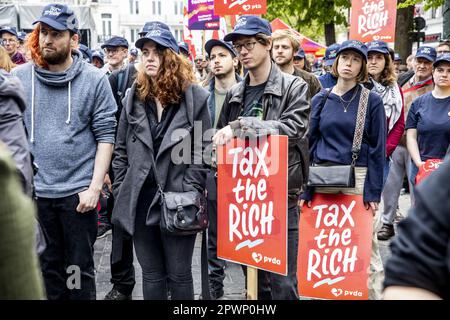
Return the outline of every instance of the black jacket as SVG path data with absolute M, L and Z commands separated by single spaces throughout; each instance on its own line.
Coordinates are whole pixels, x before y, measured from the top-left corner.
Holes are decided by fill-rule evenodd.
M 186 90 L 170 125 L 167 130 L 155 159 L 157 169 L 154 173 L 163 190 L 178 192 L 197 190 L 201 192 L 205 187 L 206 175 L 208 171 L 198 157 L 203 155 L 203 151 L 210 142 L 202 139 L 205 132 L 211 128 L 210 118 L 207 103 L 209 92 L 197 85 L 191 85 Z M 136 84 L 134 84 L 128 92 L 124 100 L 125 104 L 119 123 L 112 167 L 114 171 L 113 193 L 116 200 L 112 216 L 112 222 L 118 225 L 130 235 L 134 235 L 135 220 L 137 203 L 141 189 L 151 169 L 151 158 L 153 154 L 153 143 L 149 124 L 143 103 L 137 99 L 135 94 Z M 180 164 L 174 162 L 171 156 L 174 149 L 178 150 L 177 156 L 186 146 L 190 147 L 190 163 L 185 161 L 184 156 Z M 194 135 L 194 123 L 197 127 L 201 123 L 201 137 L 197 131 Z M 159 198 L 155 196 L 150 207 L 150 211 Z M 152 213 L 153 216 L 158 215 L 157 211 Z
M 404 286 L 421 288 L 432 292 L 444 299 L 450 299 L 450 183 L 450 157 L 447 157 L 444 163 L 415 189 L 415 207 L 409 212 L 408 217 L 401 221 L 398 227 L 398 236 L 391 242 L 391 250 L 392 254 L 386 265 L 385 272 L 385 286 Z
M 307 136 L 310 108 L 310 104 L 307 99 L 308 95 L 308 86 L 303 79 L 283 73 L 272 61 L 272 68 L 262 97 L 263 113 L 263 120 L 253 117 L 240 117 L 244 104 L 245 85 L 249 82 L 249 73 L 241 83 L 235 85 L 228 91 L 217 126 L 219 130 L 230 123 L 237 137 L 241 131 L 250 132 L 257 136 L 266 134 L 270 132 L 288 136 L 289 140 L 288 166 L 288 205 L 290 209 L 297 204 L 298 197 L 304 189 L 308 173 L 309 161 L 309 154 Z

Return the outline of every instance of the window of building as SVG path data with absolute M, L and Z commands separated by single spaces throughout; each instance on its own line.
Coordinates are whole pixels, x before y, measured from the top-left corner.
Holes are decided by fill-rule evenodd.
M 139 0 L 129 0 L 130 10 L 130 14 L 139 14 Z
M 104 36 L 111 36 L 112 32 L 112 14 L 101 14 L 102 22 L 102 31 Z

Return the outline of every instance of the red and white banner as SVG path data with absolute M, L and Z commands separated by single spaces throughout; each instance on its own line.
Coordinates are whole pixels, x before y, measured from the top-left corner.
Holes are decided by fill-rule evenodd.
M 365 209 L 362 196 L 335 194 L 322 194 L 316 193 L 313 198 L 311 208 L 303 206 L 299 224 L 298 268 L 297 273 L 299 294 L 302 296 L 323 299 L 348 300 L 368 300 L 368 273 L 370 264 L 372 237 L 372 228 L 373 218 L 372 211 Z
M 218 148 L 218 184 L 217 248 L 217 256 L 223 259 L 280 274 L 287 275 L 287 172 L 288 138 L 284 136 L 272 136 L 257 140 L 247 140 L 235 139 L 226 145 Z
M 227 15 L 247 15 L 249 14 L 258 15 L 267 14 L 267 0 L 214 0 L 214 14 L 222 16 Z
M 395 42 L 396 17 L 397 7 L 397 0 L 352 0 L 350 31 L 350 40 L 359 40 L 363 42 L 370 42 L 376 40 L 381 40 L 390 43 Z

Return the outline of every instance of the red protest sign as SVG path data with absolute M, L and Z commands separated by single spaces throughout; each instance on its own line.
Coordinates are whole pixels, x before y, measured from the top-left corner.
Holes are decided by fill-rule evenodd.
M 359 40 L 363 42 L 370 42 L 376 40 L 381 40 L 387 42 L 395 42 L 395 36 L 397 4 L 397 0 L 352 0 L 350 32 L 349 38 L 353 40 Z
M 239 15 L 250 14 L 259 15 L 267 13 L 267 4 L 266 0 L 214 0 L 214 14 L 223 16 L 226 15 Z
M 418 172 L 415 179 L 415 184 L 417 185 L 423 181 L 426 178 L 433 172 L 438 169 L 441 164 L 443 163 L 443 159 L 429 159 L 425 161 L 425 162 L 422 166 L 418 168 Z
M 280 274 L 287 275 L 287 166 L 288 138 L 284 136 L 269 136 L 271 137 L 255 140 L 247 140 L 235 139 L 226 145 L 218 148 L 218 180 L 217 253 L 219 258 Z
M 335 194 L 318 194 L 314 195 L 311 208 L 303 205 L 299 226 L 298 267 L 297 273 L 299 294 L 303 296 L 324 299 L 351 300 L 368 300 L 368 272 L 370 263 L 372 236 L 372 225 L 373 219 L 372 212 L 365 209 L 362 196 Z

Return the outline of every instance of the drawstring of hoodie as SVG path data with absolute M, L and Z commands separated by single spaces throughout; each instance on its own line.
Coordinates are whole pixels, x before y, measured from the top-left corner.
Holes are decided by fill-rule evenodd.
M 34 129 L 35 125 L 34 120 L 35 106 L 35 68 L 33 64 L 32 69 L 32 83 L 31 110 L 31 135 L 30 142 L 34 144 L 35 140 L 35 135 Z M 66 121 L 65 122 L 66 124 L 70 124 L 71 120 L 71 81 L 69 81 L 68 86 L 68 116 Z
M 66 124 L 70 124 L 71 118 L 71 81 L 69 81 L 68 86 L 68 117 L 66 121 Z
M 31 107 L 31 137 L 30 142 L 34 144 L 35 141 L 34 136 L 34 118 L 35 94 L 35 71 L 34 64 L 32 67 L 32 88 Z

